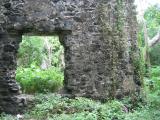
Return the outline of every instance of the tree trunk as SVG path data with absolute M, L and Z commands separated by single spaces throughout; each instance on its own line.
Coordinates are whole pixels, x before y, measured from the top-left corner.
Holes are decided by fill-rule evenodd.
M 53 55 L 52 50 L 52 45 L 50 43 L 48 38 L 46 37 L 45 36 L 44 43 L 44 48 L 46 51 L 47 52 L 46 55 L 42 60 L 41 68 L 43 69 L 47 69 L 51 67 L 52 65 L 52 53 Z

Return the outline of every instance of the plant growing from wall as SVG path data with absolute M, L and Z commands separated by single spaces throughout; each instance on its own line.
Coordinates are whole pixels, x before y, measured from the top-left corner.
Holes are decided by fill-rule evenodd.
M 118 66 L 119 66 L 120 61 L 122 58 L 122 54 L 125 50 L 125 42 L 126 42 L 123 35 L 124 31 L 123 32 L 124 20 L 124 2 L 121 0 L 117 0 L 115 5 L 110 4 L 106 4 L 105 1 L 102 0 L 100 5 L 99 6 L 99 12 L 100 14 L 99 19 L 100 17 L 100 22 L 103 34 L 103 37 L 105 41 L 107 47 L 110 51 L 109 57 L 110 59 L 110 65 L 112 66 L 110 69 L 111 73 L 110 76 L 112 83 L 112 89 L 110 92 L 110 96 L 111 98 L 115 98 L 116 94 L 116 92 L 122 82 L 123 81 L 118 81 L 118 75 L 117 75 L 119 70 Z

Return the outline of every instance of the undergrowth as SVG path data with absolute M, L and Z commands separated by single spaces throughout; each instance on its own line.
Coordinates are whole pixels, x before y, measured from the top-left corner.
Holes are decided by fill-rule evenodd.
M 160 72 L 160 67 L 153 67 L 151 73 L 151 78 L 145 78 L 145 94 L 146 92 L 145 104 L 140 102 L 141 103 L 137 103 L 137 106 L 133 106 L 131 102 L 131 98 L 126 98 L 120 101 L 118 100 L 111 100 L 105 103 L 103 103 L 86 98 L 80 97 L 74 98 L 76 99 L 71 99 L 55 94 L 47 93 L 49 94 L 36 94 L 35 97 L 35 101 L 34 99 L 35 106 L 30 109 L 29 108 L 23 116 L 23 120 L 160 120 L 160 91 L 159 86 L 160 86 L 159 82 Z M 19 120 L 16 116 L 1 114 L 0 120 Z
M 159 103 L 160 96 L 157 95 L 159 94 L 153 94 L 148 96 L 147 103 L 145 106 L 141 106 L 137 107 L 132 111 L 131 111 L 125 106 L 129 106 L 129 102 L 123 101 L 114 100 L 106 102 L 107 103 L 101 103 L 97 101 L 94 101 L 90 99 L 84 98 L 78 97 L 80 98 L 71 99 L 64 97 L 59 96 L 61 95 L 51 94 L 45 94 L 47 95 L 41 94 L 37 94 L 35 98 L 35 106 L 31 109 L 26 112 L 23 116 L 23 120 L 159 120 L 160 118 L 160 101 Z M 17 117 L 15 116 L 8 115 L 2 114 L 0 120 L 17 120 Z
M 29 93 L 27 94 L 34 93 L 39 93 L 54 92 L 61 88 L 63 85 L 63 80 L 64 78 L 63 73 L 60 69 L 56 67 L 52 67 L 48 69 L 44 70 L 40 69 L 41 68 L 35 65 L 36 64 L 31 64 L 31 66 L 27 68 L 19 67 L 18 68 L 16 72 L 16 79 L 20 84 L 22 88 L 23 93 Z

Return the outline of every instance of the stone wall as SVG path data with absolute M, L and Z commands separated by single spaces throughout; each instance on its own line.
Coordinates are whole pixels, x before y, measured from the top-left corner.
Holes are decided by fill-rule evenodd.
M 0 36 L 0 112 L 4 112 L 6 111 L 10 113 L 19 112 L 24 105 L 24 100 L 19 98 L 18 99 L 18 95 L 20 94 L 19 88 L 20 90 L 20 86 L 16 83 L 15 79 L 16 61 L 16 55 L 18 47 L 18 45 L 21 40 L 21 35 L 15 34 L 7 34 L 1 33 Z
M 139 61 L 139 51 L 137 46 L 136 25 L 136 16 L 133 0 L 80 0 L 6 0 L 1 0 L 0 3 L 0 73 L 0 86 L 1 84 L 0 93 L 0 112 L 17 113 L 23 105 L 23 99 L 20 100 L 16 97 L 19 93 L 19 87 L 15 81 L 16 59 L 16 54 L 22 35 L 27 33 L 35 35 L 52 35 L 56 34 L 60 36 L 60 41 L 63 45 L 65 50 L 65 67 L 64 94 L 68 94 L 74 97 L 79 96 L 89 97 L 94 99 L 105 100 L 112 98 L 122 98 L 125 96 L 130 96 L 139 94 L 141 85 L 139 69 L 137 65 Z M 137 60 L 137 63 L 133 62 Z

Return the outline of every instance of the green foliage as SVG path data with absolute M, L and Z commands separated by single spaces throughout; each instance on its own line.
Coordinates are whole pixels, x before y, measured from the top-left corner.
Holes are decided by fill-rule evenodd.
M 63 46 L 60 44 L 58 36 L 23 36 L 22 39 L 18 53 L 18 66 L 29 67 L 33 62 L 37 64 L 36 65 L 40 66 L 42 64 L 42 60 L 47 57 L 47 51 L 45 47 L 45 43 L 44 39 L 46 39 L 46 37 L 49 44 L 52 48 L 52 66 L 60 66 L 61 62 L 59 59 L 60 59 L 60 55 L 62 54 L 63 50 Z
M 59 43 L 59 38 L 56 36 L 55 35 L 53 39 L 53 37 L 49 37 L 50 44 L 52 45 L 52 65 L 56 67 L 62 67 L 60 66 L 62 61 L 61 62 L 60 57 L 63 53 L 64 49 L 60 42 Z
M 160 49 L 160 44 L 158 44 L 156 45 L 150 49 L 150 61 L 152 65 L 160 65 L 160 53 L 159 55 Z
M 142 85 L 143 85 L 143 79 L 145 72 L 145 67 L 143 57 L 141 53 L 139 56 L 140 57 L 135 59 L 135 58 L 136 57 L 132 56 L 133 61 L 134 69 L 135 74 L 138 75 L 139 78 Z
M 38 95 L 37 99 L 39 104 L 36 105 L 31 112 L 28 113 L 32 116 L 32 117 L 37 119 L 37 115 L 38 117 L 38 119 L 45 119 L 47 115 L 48 119 L 61 120 L 97 120 L 97 117 L 95 113 L 96 111 L 99 107 L 100 103 L 97 103 L 91 100 L 84 98 L 71 99 L 65 98 L 61 98 L 61 96 L 57 95 L 50 94 L 50 95 L 45 96 L 43 95 L 39 97 Z
M 49 69 L 43 70 L 42 70 L 37 66 L 35 64 L 31 64 L 31 66 L 27 68 L 19 67 L 16 72 L 16 79 L 20 84 L 24 93 L 28 93 L 43 92 L 54 92 L 56 91 L 63 86 L 63 72 L 61 72 L 59 68 L 53 67 Z
M 145 16 L 144 16 L 147 22 L 147 26 L 148 32 L 149 37 L 152 38 L 160 31 L 160 7 L 157 5 L 151 7 L 145 12 Z M 150 49 L 150 59 L 151 65 L 160 65 L 160 55 L 158 51 L 160 51 L 160 44 L 158 44 L 156 45 Z
M 146 22 L 147 32 L 149 39 L 152 39 L 160 30 L 160 7 L 157 5 L 156 5 L 149 7 L 145 12 L 144 17 Z M 160 46 L 158 45 L 155 46 L 149 49 L 150 61 L 151 65 L 160 65 L 160 53 L 159 55 L 157 51 L 159 51 L 160 50 Z M 147 52 L 149 48 L 146 47 L 144 37 L 144 29 L 143 24 L 141 21 L 139 24 L 138 40 L 139 45 L 142 55 L 147 49 Z M 146 64 L 148 64 L 147 62 Z
M 111 101 L 103 104 L 99 102 L 96 102 L 92 100 L 85 98 L 77 98 L 73 99 L 63 98 L 62 97 L 58 95 L 51 94 L 46 96 L 42 95 L 36 97 L 38 102 L 34 108 L 33 107 L 32 111 L 27 113 L 32 118 L 42 120 L 47 118 L 49 120 L 113 120 L 115 119 L 122 120 L 124 117 L 125 112 L 123 110 L 123 105 L 121 102 L 115 101 Z
M 152 39 L 160 30 L 160 7 L 157 5 L 156 5 L 149 7 L 145 12 L 144 17 L 146 21 L 147 29 L 149 38 Z M 160 45 L 157 45 L 155 46 L 151 48 L 150 47 L 149 53 L 150 57 L 150 61 L 151 65 L 160 65 L 160 55 L 158 54 L 159 52 L 157 51 L 160 51 Z M 146 48 L 145 43 L 144 36 L 143 23 L 140 22 L 139 25 L 138 40 L 138 41 L 142 54 L 144 53 L 143 48 L 145 51 L 145 46 Z M 149 49 L 148 47 L 147 49 Z
M 160 66 L 153 66 L 151 70 L 151 75 L 152 79 L 154 77 L 160 77 Z
M 127 114 L 127 115 L 124 120 L 159 120 L 160 118 L 160 100 L 159 102 L 160 96 L 160 67 L 158 66 L 156 66 L 151 69 L 151 78 L 145 78 L 145 86 L 146 98 L 146 102 L 147 102 L 145 106 L 140 106 L 142 107 L 133 111 L 135 112 L 131 113 Z
M 64 77 L 63 72 L 61 66 L 60 56 L 63 52 L 63 45 L 62 47 L 57 36 L 23 36 L 23 39 L 19 49 L 18 56 L 18 67 L 16 73 L 16 79 L 20 84 L 24 93 L 33 93 L 37 92 L 41 93 L 48 92 L 54 92 L 61 88 L 63 85 L 63 81 Z M 51 66 L 42 70 L 43 59 L 44 60 L 49 59 L 47 58 L 50 57 L 51 62 Z M 48 61 L 44 63 L 48 65 Z M 48 46 L 46 45 L 50 45 L 48 49 L 47 48 Z M 50 52 L 49 54 L 48 51 L 48 50 L 49 48 Z
M 149 37 L 152 38 L 158 33 L 156 32 L 160 30 L 160 7 L 157 5 L 153 5 L 155 6 L 152 6 L 146 10 L 145 15 L 144 13 L 144 17 L 147 23 L 148 33 Z
M 0 120 L 17 120 L 17 118 L 16 117 L 11 115 L 7 115 L 3 113 L 0 115 Z
M 23 36 L 22 39 L 22 43 L 21 41 L 20 47 L 18 53 L 18 66 L 29 67 L 32 62 L 36 62 L 36 64 L 40 65 L 42 60 L 43 54 L 44 56 L 43 51 L 43 47 L 44 41 L 43 43 L 42 37 L 34 36 Z
M 27 111 L 23 116 L 24 116 L 24 120 L 32 120 L 30 119 L 39 120 L 159 120 L 160 118 L 160 101 L 159 103 L 160 96 L 156 95 L 150 95 L 147 97 L 148 103 L 144 106 L 135 107 L 135 109 L 134 110 L 130 112 L 128 108 L 129 105 L 130 107 L 130 103 L 126 100 L 121 101 L 115 100 L 109 101 L 105 103 L 102 103 L 91 100 L 86 98 L 78 97 L 74 99 L 70 99 L 65 97 L 61 97 L 60 95 L 54 94 L 45 94 L 47 95 L 41 94 L 37 94 L 35 97 L 35 106 Z M 16 120 L 16 116 L 14 116 L 2 114 L 0 118 L 0 120 Z
M 144 36 L 143 23 L 141 21 L 138 26 L 138 43 L 139 47 L 142 47 L 142 50 L 145 45 Z
M 160 66 L 154 66 L 156 67 L 152 67 L 151 72 L 151 78 L 150 79 L 146 79 L 146 84 L 148 85 L 151 92 L 160 92 Z
M 136 111 L 133 112 L 135 113 L 130 113 L 127 115 L 126 116 L 124 120 L 159 120 L 160 118 L 160 110 L 159 109 L 155 109 L 147 107 L 143 107 L 145 108 L 142 108 Z
M 101 106 L 101 108 L 99 110 L 99 120 L 117 120 L 115 119 L 119 120 L 123 120 L 125 115 L 125 111 L 123 111 L 123 107 L 124 109 L 125 107 L 121 102 L 117 101 L 112 101 L 108 102 Z
M 149 88 L 146 90 L 148 94 L 148 98 L 150 106 L 152 109 L 156 109 L 159 110 L 160 105 L 159 101 L 160 97 L 160 66 L 153 66 L 151 70 L 151 78 L 146 78 L 145 81 L 146 88 Z M 159 119 L 160 117 L 160 112 L 159 114 Z
M 148 36 L 150 39 L 154 37 L 158 32 L 160 29 L 160 7 L 157 5 L 155 5 L 150 7 L 145 11 L 144 16 L 144 17 L 147 27 L 146 25 L 147 29 L 147 32 Z M 142 47 L 146 46 L 145 45 L 144 40 L 144 32 L 143 28 L 144 30 L 143 24 L 145 24 L 141 21 L 140 20 L 139 25 L 138 40 Z

